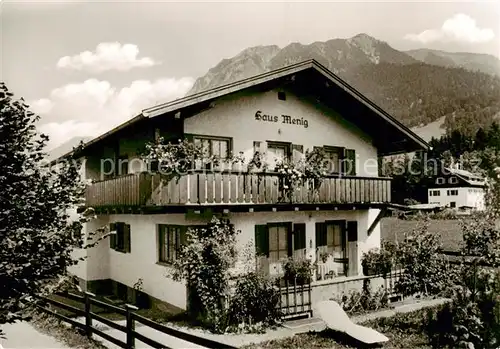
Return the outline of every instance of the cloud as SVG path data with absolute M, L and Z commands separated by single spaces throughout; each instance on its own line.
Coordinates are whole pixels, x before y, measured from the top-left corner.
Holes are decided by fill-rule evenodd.
M 121 88 L 114 87 L 109 82 L 95 79 L 89 79 L 81 83 L 68 84 L 51 91 L 49 97 L 30 102 L 30 109 L 41 116 L 39 130 L 50 136 L 49 148 L 55 147 L 76 136 L 97 136 L 105 132 L 131 118 L 136 116 L 145 108 L 184 96 L 194 83 L 194 79 L 187 77 L 177 79 L 173 78 L 165 78 L 154 81 L 144 80 L 135 80 L 128 86 Z
M 482 43 L 490 41 L 495 37 L 495 35 L 492 29 L 478 27 L 475 20 L 467 15 L 463 14 L 457 14 L 446 20 L 443 24 L 440 29 L 431 29 L 425 30 L 418 34 L 408 34 L 404 37 L 406 39 L 423 43 L 429 43 L 437 41 L 452 41 L 470 43 Z
M 87 51 L 71 56 L 65 56 L 60 58 L 57 63 L 57 68 L 63 68 L 79 70 L 86 70 L 94 73 L 98 73 L 110 70 L 127 71 L 133 68 L 142 67 L 149 67 L 160 64 L 149 57 L 138 58 L 139 50 L 137 46 L 133 44 L 125 44 L 123 45 L 118 42 L 99 43 L 96 48 L 95 52 Z

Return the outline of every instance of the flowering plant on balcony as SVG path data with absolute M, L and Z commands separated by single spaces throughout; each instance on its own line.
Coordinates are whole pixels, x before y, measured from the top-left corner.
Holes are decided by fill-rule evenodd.
M 277 161 L 274 171 L 280 175 L 279 190 L 283 195 L 282 199 L 293 203 L 293 195 L 295 191 L 300 190 L 306 183 L 310 184 L 308 188 L 313 196 L 318 191 L 322 181 L 322 179 L 328 175 L 326 157 L 324 151 L 320 149 L 315 149 L 312 151 L 306 150 L 305 156 L 295 161 Z
M 233 165 L 239 163 L 243 163 L 245 160 L 242 152 L 235 154 L 231 153 L 224 157 L 208 154 L 206 149 L 200 144 L 194 143 L 186 139 L 182 140 L 179 139 L 177 143 L 164 143 L 164 139 L 160 138 L 156 143 L 151 143 L 146 145 L 146 150 L 143 159 L 150 165 L 153 163 L 157 164 L 157 171 L 168 181 L 174 178 L 178 179 L 196 168 L 196 164 L 201 164 L 200 168 L 205 168 L 205 165 L 211 164 L 210 169 L 218 168 L 223 164 L 229 164 Z M 152 170 L 151 165 L 149 170 Z

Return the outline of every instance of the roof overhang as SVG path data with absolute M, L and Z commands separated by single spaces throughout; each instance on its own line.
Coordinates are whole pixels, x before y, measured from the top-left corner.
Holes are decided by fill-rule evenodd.
M 150 118 L 156 117 L 161 115 L 182 112 L 183 109 L 193 107 L 198 104 L 208 103 L 218 98 L 245 90 L 279 81 L 285 82 L 290 86 L 300 87 L 303 93 L 312 91 L 317 97 L 321 96 L 321 102 L 339 111 L 342 116 L 351 121 L 376 140 L 380 155 L 392 155 L 422 150 L 427 151 L 430 147 L 427 142 L 341 79 L 326 68 L 314 60 L 308 60 L 246 79 L 205 91 L 167 103 L 148 108 L 143 110 L 143 115 Z M 338 107 L 339 100 L 343 102 L 343 107 Z
M 175 115 L 188 109 L 197 111 L 216 99 L 251 88 L 256 88 L 268 86 L 278 86 L 284 83 L 300 92 L 316 96 L 319 101 L 336 110 L 344 117 L 355 124 L 359 128 L 372 137 L 380 155 L 392 155 L 422 150 L 426 151 L 431 148 L 425 141 L 408 128 L 315 60 L 309 60 L 251 77 L 169 102 L 145 109 L 137 116 L 85 144 L 83 148 L 87 148 L 142 120 L 168 114 Z M 58 159 L 69 157 L 74 152 L 69 152 Z

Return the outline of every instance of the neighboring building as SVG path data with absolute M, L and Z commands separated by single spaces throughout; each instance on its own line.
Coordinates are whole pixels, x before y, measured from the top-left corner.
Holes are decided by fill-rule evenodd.
M 481 211 L 485 209 L 485 188 L 486 184 L 484 179 L 480 176 L 464 170 L 453 168 L 446 168 L 439 174 L 431 178 L 428 187 L 428 203 L 438 205 L 444 207 L 454 208 L 465 211 L 476 210 Z
M 86 191 L 86 206 L 94 208 L 98 218 L 86 224 L 87 233 L 108 225 L 117 234 L 111 241 L 77 253 L 88 258 L 71 270 L 80 279 L 83 287 L 98 292 L 126 292 L 141 278 L 143 291 L 155 298 L 181 308 L 186 308 L 186 286 L 165 277 L 170 263 L 175 257 L 188 227 L 207 224 L 214 213 L 225 215 L 240 233 L 237 238 L 240 247 L 254 240 L 255 248 L 267 256 L 258 264 L 271 274 L 281 258 L 306 255 L 306 251 L 316 251 L 314 258 L 320 262 L 319 254 L 330 252 L 329 262 L 319 263 L 317 277 L 325 285 L 327 276 L 348 279 L 362 274 L 360 262 L 363 253 L 380 245 L 380 214 L 390 201 L 390 178 L 379 178 L 377 160 L 379 156 L 429 149 L 427 143 L 321 65 L 314 61 L 306 61 L 144 110 L 140 115 L 86 144 L 81 156 L 85 158 L 85 178 L 96 180 Z M 314 197 L 304 192 L 293 204 L 281 201 L 276 173 L 259 174 L 263 181 L 256 182 L 256 175 L 211 171 L 194 171 L 165 185 L 160 185 L 157 175 L 144 172 L 146 166 L 139 159 L 139 150 L 159 136 L 175 141 L 186 137 L 207 145 L 212 152 L 221 155 L 242 152 L 249 158 L 258 150 L 267 154 L 267 159 L 300 157 L 307 149 L 324 146 L 332 160 L 332 175 L 322 183 L 318 195 Z M 355 165 L 346 170 L 337 162 L 347 157 L 355 161 Z M 105 159 L 130 160 L 115 167 Z M 331 297 L 332 291 L 326 290 L 324 295 Z

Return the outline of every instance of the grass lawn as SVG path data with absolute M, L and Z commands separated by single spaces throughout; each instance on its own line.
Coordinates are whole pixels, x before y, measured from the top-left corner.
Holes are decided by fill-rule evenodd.
M 460 227 L 460 220 L 430 220 L 429 232 L 440 235 L 443 249 L 446 250 L 456 251 L 458 250 L 463 239 Z M 404 240 L 405 233 L 410 233 L 419 227 L 420 222 L 416 220 L 405 220 L 390 217 L 381 219 L 381 239 L 394 242 Z
M 420 310 L 415 312 L 403 314 L 398 314 L 393 317 L 374 320 L 361 324 L 372 328 L 386 335 L 390 341 L 379 347 L 387 349 L 405 349 L 409 348 L 428 349 L 432 348 L 428 342 L 426 337 L 422 330 L 422 326 L 426 310 Z M 313 349 L 326 348 L 336 349 L 349 348 L 363 348 L 362 344 L 333 331 L 329 330 L 319 332 L 311 332 L 302 334 L 298 334 L 292 337 L 280 340 L 275 340 L 242 347 L 246 349 L 255 349 L 259 348 L 266 349 L 309 348 Z

